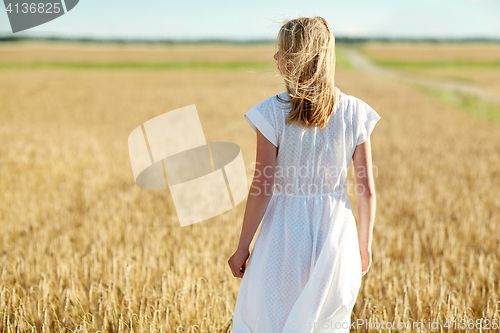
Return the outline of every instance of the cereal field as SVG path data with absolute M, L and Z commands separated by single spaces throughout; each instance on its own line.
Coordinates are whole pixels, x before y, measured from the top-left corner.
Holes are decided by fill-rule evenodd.
M 237 246 L 246 201 L 230 211 L 200 223 L 181 228 L 168 190 L 145 190 L 135 185 L 128 155 L 127 136 L 138 125 L 158 115 L 191 104 L 196 105 L 207 141 L 229 141 L 240 145 L 246 166 L 249 185 L 253 175 L 251 164 L 255 160 L 256 136 L 242 115 L 258 102 L 285 89 L 274 71 L 273 45 L 237 46 L 135 46 L 2 43 L 0 47 L 0 165 L 0 332 L 231 332 L 231 319 L 241 279 L 234 278 L 226 262 Z M 377 210 L 374 235 L 372 268 L 364 278 L 351 319 L 378 322 L 423 322 L 423 329 L 411 328 L 405 332 L 462 332 L 461 320 L 489 319 L 492 333 L 492 320 L 500 321 L 500 125 L 486 119 L 471 116 L 455 105 L 448 104 L 414 87 L 369 75 L 347 66 L 339 45 L 339 64 L 335 78 L 340 89 L 369 103 L 382 117 L 372 135 L 373 164 L 376 168 Z M 465 60 L 496 62 L 477 50 L 465 50 Z M 384 332 L 388 330 L 362 327 L 350 332 Z M 349 186 L 348 193 L 356 217 L 356 197 Z M 448 321 L 450 328 L 429 329 L 429 322 L 443 325 Z M 374 57 L 386 52 L 381 44 Z M 417 51 L 416 60 L 429 57 Z M 482 81 L 466 73 L 471 80 Z

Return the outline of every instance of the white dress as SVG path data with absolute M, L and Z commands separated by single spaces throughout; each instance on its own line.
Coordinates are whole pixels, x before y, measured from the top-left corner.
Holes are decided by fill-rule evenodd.
M 278 101 L 276 96 L 265 99 L 249 110 L 244 116 L 254 130 L 258 128 L 261 133 L 278 148 L 274 190 L 263 219 L 262 224 L 242 279 L 236 302 L 232 327 L 232 333 L 291 333 L 348 332 L 351 324 L 350 317 L 361 283 L 361 262 L 356 224 L 345 190 L 347 183 L 347 169 L 356 147 L 368 138 L 380 116 L 365 101 L 341 92 L 341 98 L 325 128 L 313 127 L 307 128 L 294 124 L 285 124 L 286 117 L 290 111 L 289 105 Z M 288 100 L 288 94 L 284 92 L 278 95 L 282 100 Z

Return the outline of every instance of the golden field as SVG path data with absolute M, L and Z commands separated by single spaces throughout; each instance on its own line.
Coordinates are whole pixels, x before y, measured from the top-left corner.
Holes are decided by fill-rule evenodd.
M 207 141 L 232 141 L 241 147 L 250 185 L 256 145 L 256 135 L 242 116 L 256 103 L 285 89 L 273 71 L 221 70 L 63 69 L 12 68 L 0 70 L 0 220 L 2 227 L 0 243 L 0 332 L 229 332 L 240 279 L 234 278 L 226 262 L 237 247 L 246 202 L 227 212 L 201 223 L 181 228 L 168 190 L 144 190 L 135 185 L 129 159 L 127 141 L 129 133 L 141 123 L 163 113 L 195 103 Z M 352 69 L 338 68 L 335 78 L 340 89 L 369 103 L 382 117 L 372 135 L 373 164 L 376 169 L 377 206 L 371 270 L 364 277 L 351 320 L 364 319 L 373 322 L 425 322 L 423 330 L 409 329 L 405 332 L 463 332 L 467 329 L 428 330 L 427 323 L 482 319 L 492 320 L 500 318 L 500 127 L 441 102 L 413 87 L 371 76 Z M 202 61 L 272 61 L 273 45 L 246 49 L 208 46 L 179 48 L 178 54 L 168 48 L 122 48 L 94 46 L 94 50 L 74 45 L 61 52 L 60 46 L 0 45 L 0 63 L 29 63 L 39 61 L 130 62 L 159 62 L 192 59 Z M 350 199 L 356 217 L 356 196 L 348 189 Z M 352 332 L 385 332 L 377 329 L 359 329 Z
M 388 43 L 374 42 L 369 42 L 361 46 L 362 50 L 369 54 L 374 58 L 382 60 L 407 61 L 422 61 L 445 60 L 451 61 L 455 60 L 476 61 L 496 61 L 500 60 L 500 44 L 492 42 L 490 43 L 485 42 L 481 43 L 477 42 L 453 43 L 439 43 L 421 42 L 417 43 L 411 42 Z
M 40 61 L 53 61 L 70 62 L 74 61 L 97 62 L 120 62 L 124 61 L 141 62 L 160 62 L 182 60 L 200 60 L 213 62 L 236 61 L 273 61 L 273 52 L 270 56 L 268 51 L 273 49 L 274 45 L 264 44 L 242 45 L 206 44 L 201 48 L 196 44 L 147 44 L 143 45 L 139 44 L 101 43 L 45 42 L 7 42 L 0 45 L 0 62 L 5 63 L 26 63 Z

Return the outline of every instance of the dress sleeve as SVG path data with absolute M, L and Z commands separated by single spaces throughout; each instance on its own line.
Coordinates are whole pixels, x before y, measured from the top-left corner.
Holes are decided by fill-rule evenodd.
M 276 119 L 273 108 L 271 103 L 267 103 L 267 101 L 263 101 L 253 107 L 247 112 L 244 115 L 245 118 L 255 132 L 257 128 L 272 144 L 278 147 L 278 137 L 276 129 Z
M 373 108 L 363 101 L 359 100 L 357 111 L 357 126 L 356 141 L 356 145 L 362 144 L 369 137 L 373 130 L 376 124 L 381 117 Z

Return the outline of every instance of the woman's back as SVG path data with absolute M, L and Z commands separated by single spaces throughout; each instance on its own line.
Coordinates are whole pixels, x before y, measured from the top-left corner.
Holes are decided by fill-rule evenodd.
M 354 152 L 356 145 L 366 140 L 376 122 L 380 117 L 367 103 L 353 96 L 340 92 L 340 99 L 334 108 L 334 112 L 328 121 L 325 128 L 314 126 L 307 128 L 296 123 L 286 124 L 285 121 L 290 111 L 288 104 L 282 102 L 275 96 L 266 99 L 256 105 L 244 115 L 253 128 L 262 126 L 262 132 L 266 138 L 278 146 L 278 154 L 275 175 L 275 191 L 287 195 L 313 196 L 337 192 L 343 190 L 347 185 L 347 168 Z M 289 100 L 288 94 L 284 92 L 278 95 L 281 100 Z

